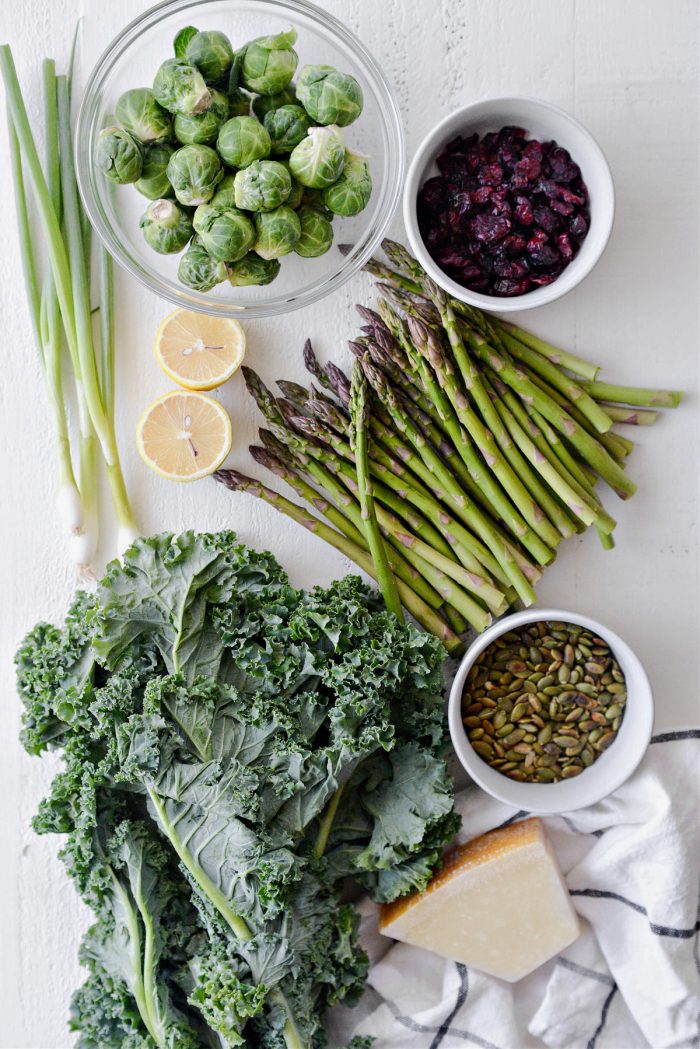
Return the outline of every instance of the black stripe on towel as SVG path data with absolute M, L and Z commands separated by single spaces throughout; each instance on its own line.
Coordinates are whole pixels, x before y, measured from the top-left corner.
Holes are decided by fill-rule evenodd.
M 700 729 L 672 731 L 658 734 L 652 737 L 650 743 L 660 743 L 691 739 L 700 739 Z
M 438 1049 L 450 1028 L 450 1024 L 465 1002 L 467 998 L 469 990 L 468 969 L 463 963 L 456 963 L 456 967 L 460 978 L 460 983 L 455 1004 L 452 1010 L 445 1020 L 441 1025 L 431 1043 L 429 1049 Z
M 531 815 L 528 811 L 524 810 L 520 810 L 508 818 L 494 829 L 501 829 L 509 826 L 522 818 Z
M 594 889 L 583 889 L 581 890 L 570 890 L 570 895 L 583 897 L 614 900 L 623 904 L 648 918 L 648 913 L 645 907 L 614 892 Z M 681 929 L 660 925 L 649 921 L 649 925 L 653 933 L 659 936 L 667 936 L 672 938 L 687 939 L 692 937 L 700 928 L 700 919 L 694 926 L 688 929 Z
M 567 970 L 594 980 L 608 986 L 613 986 L 614 982 L 611 977 L 574 962 L 569 959 L 560 956 L 556 958 L 556 963 Z
M 605 1025 L 610 1005 L 617 989 L 616 983 L 612 988 L 603 1005 L 602 1009 L 601 1018 L 597 1028 L 587 1044 L 586 1049 L 595 1049 L 596 1042 Z

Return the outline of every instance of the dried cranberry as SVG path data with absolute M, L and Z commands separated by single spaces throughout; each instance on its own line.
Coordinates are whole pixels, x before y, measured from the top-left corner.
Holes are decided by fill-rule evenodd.
M 537 249 L 528 252 L 529 258 L 533 266 L 539 269 L 549 269 L 556 265 L 560 262 L 560 257 L 558 251 L 549 244 L 543 244 Z
M 588 195 L 580 170 L 567 151 L 553 141 L 543 143 L 528 137 L 524 129 L 509 125 L 483 135 L 459 136 L 450 141 L 437 159 L 440 176 L 427 180 L 418 195 L 417 214 L 419 227 L 428 251 L 445 272 L 467 287 L 498 296 L 518 295 L 554 281 L 576 253 L 589 228 Z
M 499 258 L 494 260 L 493 270 L 498 276 L 515 279 L 521 278 L 527 275 L 530 270 L 530 266 L 525 260 L 519 261 L 506 258 Z
M 562 233 L 557 236 L 556 241 L 561 257 L 567 261 L 572 259 L 575 253 L 575 249 L 568 234 Z
M 419 209 L 426 210 L 438 213 L 444 209 L 447 194 L 444 181 L 441 177 L 437 176 L 426 181 L 422 187 L 419 194 Z
M 559 221 L 557 217 L 550 207 L 539 205 L 533 209 L 534 218 L 538 225 L 543 230 L 548 234 L 553 232 L 557 228 Z
M 534 218 L 533 208 L 528 198 L 519 194 L 515 199 L 514 217 L 520 223 L 527 226 L 532 225 Z
M 550 199 L 565 201 L 567 203 L 581 205 L 585 203 L 585 199 L 582 195 L 578 195 L 568 188 L 550 179 L 540 179 L 537 187 Z
M 541 162 L 539 158 L 533 157 L 525 157 L 525 156 L 515 164 L 514 169 L 516 175 L 521 176 L 527 182 L 534 181 L 539 178 L 541 170 Z
M 491 199 L 493 192 L 493 187 L 489 185 L 481 185 L 471 193 L 471 198 L 474 204 L 485 204 Z
M 516 280 L 503 278 L 495 281 L 493 285 L 493 290 L 494 294 L 499 296 L 508 297 L 524 294 L 529 288 L 531 282 L 529 276 L 520 280 Z
M 584 212 L 578 212 L 571 220 L 569 224 L 569 230 L 573 237 L 582 238 L 586 235 L 588 229 L 588 220 Z
M 487 214 L 479 214 L 474 218 L 469 220 L 469 227 L 475 237 L 479 240 L 488 243 L 502 239 L 509 231 L 511 227 L 511 223 L 506 217 Z
M 489 185 L 496 186 L 501 184 L 503 180 L 503 169 L 499 163 L 495 162 L 483 165 L 478 173 L 478 177 L 482 185 Z
M 527 252 L 530 253 L 534 251 L 538 251 L 548 240 L 548 235 L 543 229 L 537 228 L 533 233 L 527 243 L 526 248 Z
M 560 274 L 564 266 L 555 269 L 547 273 L 540 273 L 536 275 L 531 275 L 530 280 L 531 284 L 537 286 L 545 286 L 554 282 Z
M 502 243 L 505 250 L 512 256 L 523 256 L 527 248 L 527 240 L 516 233 L 512 233 L 505 238 Z

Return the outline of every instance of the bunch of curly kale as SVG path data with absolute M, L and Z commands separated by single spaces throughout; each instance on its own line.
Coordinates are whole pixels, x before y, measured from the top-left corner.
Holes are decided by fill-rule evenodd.
M 377 597 L 354 576 L 309 592 L 294 589 L 273 557 L 238 544 L 233 533 L 189 534 L 141 539 L 107 573 L 95 595 L 77 594 L 62 629 L 39 623 L 16 654 L 20 692 L 24 705 L 23 743 L 31 754 L 61 747 L 65 763 L 35 819 L 36 831 L 68 835 L 62 855 L 82 897 L 97 916 L 82 942 L 81 957 L 90 975 L 72 1000 L 71 1021 L 82 1049 L 184 1049 L 247 1046 L 251 1049 L 303 1049 L 324 1045 L 323 1014 L 327 1005 L 360 997 L 367 961 L 356 941 L 357 913 L 339 897 L 341 881 L 349 876 L 384 902 L 424 885 L 457 824 L 450 783 L 441 754 L 440 644 L 381 610 Z

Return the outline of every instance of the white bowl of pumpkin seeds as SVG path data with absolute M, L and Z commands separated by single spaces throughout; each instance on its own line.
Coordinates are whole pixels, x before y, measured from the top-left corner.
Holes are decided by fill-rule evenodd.
M 452 685 L 449 702 L 449 724 L 454 750 L 469 776 L 488 793 L 506 803 L 531 813 L 548 814 L 577 810 L 593 804 L 613 793 L 627 780 L 642 759 L 651 737 L 654 713 L 651 687 L 641 662 L 622 638 L 599 622 L 570 611 L 536 608 L 506 616 L 481 634 L 465 654 Z

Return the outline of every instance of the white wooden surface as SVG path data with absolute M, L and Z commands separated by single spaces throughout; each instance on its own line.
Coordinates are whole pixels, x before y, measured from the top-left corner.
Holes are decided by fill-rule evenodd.
M 612 242 L 596 271 L 574 294 L 525 318 L 532 329 L 603 363 L 611 380 L 682 387 L 690 394 L 682 408 L 642 434 L 630 468 L 641 489 L 631 503 L 615 505 L 617 549 L 604 554 L 593 534 L 567 544 L 539 590 L 542 601 L 599 616 L 626 637 L 647 664 L 657 699 L 657 730 L 698 721 L 697 417 L 697 6 L 691 0 L 340 0 L 324 2 L 371 46 L 394 85 L 404 114 L 409 156 L 432 122 L 467 100 L 498 94 L 529 94 L 549 99 L 572 111 L 596 136 L 610 160 L 619 198 Z M 34 837 L 28 823 L 55 769 L 52 761 L 28 758 L 18 746 L 19 711 L 13 688 L 12 653 L 21 636 L 38 618 L 59 619 L 74 587 L 53 512 L 52 445 L 45 398 L 30 336 L 19 271 L 4 122 L 0 117 L 0 424 L 2 460 L 0 635 L 3 692 L 0 773 L 0 1046 L 37 1049 L 70 1046 L 66 1017 L 69 995 L 80 979 L 75 950 L 87 917 L 56 858 L 58 840 Z M 244 541 L 274 549 L 295 584 L 324 583 L 349 569 L 344 559 L 248 497 L 232 496 L 209 481 L 179 488 L 149 473 L 135 454 L 132 432 L 144 403 L 169 387 L 150 353 L 156 324 L 169 308 L 119 273 L 118 278 L 118 422 L 126 474 L 143 530 L 234 527 Z M 145 8 L 142 0 L 1 0 L 0 37 L 12 43 L 21 79 L 37 116 L 39 61 L 46 53 L 65 61 L 76 16 L 85 13 L 86 68 L 124 23 Z M 321 357 L 345 357 L 344 340 L 355 331 L 354 301 L 367 301 L 371 281 L 361 274 L 330 300 L 276 322 L 249 324 L 249 359 L 266 379 L 302 377 L 300 350 L 304 337 L 312 336 Z M 236 435 L 232 464 L 247 467 L 247 445 L 254 434 L 254 413 L 238 376 L 220 395 L 234 416 Z M 111 535 L 106 535 L 102 553 L 112 556 Z M 399 218 L 392 233 L 402 236 Z

